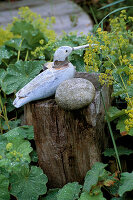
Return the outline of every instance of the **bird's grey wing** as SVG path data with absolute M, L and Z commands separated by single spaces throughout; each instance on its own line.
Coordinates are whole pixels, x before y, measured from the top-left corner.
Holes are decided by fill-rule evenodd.
M 18 98 L 23 98 L 27 96 L 28 94 L 29 96 L 29 93 L 33 92 L 39 87 L 43 85 L 47 82 L 52 81 L 55 79 L 55 76 L 51 69 L 49 69 L 45 70 L 45 71 L 41 73 L 32 80 L 26 85 L 16 93 L 16 96 L 20 97 Z

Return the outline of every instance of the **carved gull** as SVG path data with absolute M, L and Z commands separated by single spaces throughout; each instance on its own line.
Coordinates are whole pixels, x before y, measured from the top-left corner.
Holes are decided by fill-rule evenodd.
M 63 46 L 59 48 L 55 51 L 54 57 L 54 61 L 47 64 L 46 66 L 46 70 L 41 73 L 38 75 L 26 85 L 16 93 L 16 97 L 13 103 L 13 105 L 17 108 L 18 108 L 24 105 L 29 102 L 49 97 L 55 94 L 55 92 L 60 83 L 61 83 L 66 80 L 73 78 L 75 74 L 75 67 L 67 59 L 70 54 L 73 50 L 77 50 L 83 48 L 89 47 L 89 44 L 85 45 L 76 47 Z

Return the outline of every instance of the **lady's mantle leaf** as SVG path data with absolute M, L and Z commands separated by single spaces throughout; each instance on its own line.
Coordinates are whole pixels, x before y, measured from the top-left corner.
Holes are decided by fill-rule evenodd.
M 83 189 L 83 191 L 88 192 L 90 192 L 92 186 L 96 185 L 97 184 L 100 179 L 100 181 L 103 180 L 101 181 L 105 180 L 108 174 L 108 172 L 104 169 L 107 165 L 108 164 L 104 164 L 102 163 L 98 162 L 94 164 L 91 170 L 88 171 L 86 175 L 84 184 Z
M 41 200 L 57 200 L 57 196 L 59 189 L 57 188 L 55 189 L 50 189 L 48 192 L 46 197 L 41 198 Z
M 15 174 L 11 176 L 11 180 L 10 178 L 11 184 L 11 194 L 15 196 L 19 200 L 38 200 L 39 195 L 42 195 L 46 193 L 47 191 L 47 189 L 46 184 L 48 180 L 46 175 L 44 174 L 43 173 L 42 169 L 39 168 L 35 166 L 33 166 L 32 165 L 31 170 L 24 170 L 19 174 L 15 175 Z
M 2 46 L 0 49 L 0 65 L 2 63 L 2 59 L 9 59 L 13 54 L 13 52 L 12 51 L 8 51 L 5 47 L 6 46 Z
M 5 45 L 14 49 L 18 51 L 19 50 L 23 51 L 24 50 L 29 47 L 28 46 L 25 42 L 23 42 L 22 38 L 14 38 L 5 42 Z
M 90 195 L 89 193 L 85 192 L 83 192 L 80 197 L 79 200 L 107 200 L 103 197 L 103 193 L 101 192 L 97 195 Z
M 124 110 L 119 110 L 119 109 L 113 106 L 109 108 L 108 113 L 109 120 L 112 121 L 117 118 L 125 114 L 125 110 L 123 109 Z
M 119 146 L 121 147 L 117 147 L 118 152 L 119 156 L 124 155 L 128 155 L 133 154 L 133 150 L 123 147 Z M 110 156 L 116 157 L 115 150 L 113 148 L 109 148 L 104 151 L 104 156 L 107 156 L 112 157 Z
M 83 187 L 77 183 L 79 182 L 72 182 L 74 183 L 69 183 L 65 185 L 62 189 L 60 189 L 57 195 L 57 200 L 74 200 L 78 199 L 80 191 L 80 189 Z
M 14 64 L 16 65 L 10 64 L 9 67 L 7 68 L 7 72 L 2 82 L 2 87 L 3 91 L 7 94 L 10 94 L 19 90 L 20 89 L 35 77 L 39 73 L 42 68 L 42 62 L 38 61 L 19 61 Z
M 17 139 L 13 141 L 8 141 L 11 142 L 13 145 L 13 151 L 14 149 L 17 153 L 18 152 L 22 154 L 22 158 L 20 159 L 24 162 L 26 161 L 30 162 L 31 160 L 30 155 L 29 157 L 29 153 L 31 153 L 33 149 L 32 150 L 31 143 L 30 142 L 22 139 L 18 139 L 17 141 Z
M 33 47 L 37 47 L 35 46 L 40 43 L 38 42 L 42 39 L 44 40 L 44 44 L 45 44 L 49 41 L 48 40 L 44 34 L 45 33 L 43 33 L 38 29 L 34 28 L 34 26 L 30 23 L 29 23 L 24 20 L 19 21 L 15 22 L 11 30 L 14 34 L 18 34 L 22 36 L 23 39 L 25 39 L 30 47 L 32 46 Z
M 1 88 L 1 84 L 3 79 L 6 74 L 6 71 L 4 69 L 0 69 L 0 86 Z
M 8 193 L 9 180 L 2 174 L 0 174 L 0 200 L 9 200 L 10 198 L 9 191 Z
M 14 140 L 18 137 L 19 138 L 23 138 L 21 139 L 28 138 L 26 139 L 30 140 L 34 139 L 34 135 L 33 126 L 24 125 L 24 126 L 17 127 L 11 130 L 4 134 L 4 138 L 5 136 L 8 140 L 12 141 L 10 140 Z
M 120 184 L 118 192 L 118 193 L 121 197 L 125 192 L 133 190 L 133 172 L 131 173 L 126 172 L 121 174 Z
M 118 130 L 120 130 L 120 134 L 121 133 L 126 131 L 125 126 L 125 122 L 124 124 L 125 121 L 128 117 L 126 115 L 122 115 L 124 116 L 120 117 L 117 123 L 116 128 Z

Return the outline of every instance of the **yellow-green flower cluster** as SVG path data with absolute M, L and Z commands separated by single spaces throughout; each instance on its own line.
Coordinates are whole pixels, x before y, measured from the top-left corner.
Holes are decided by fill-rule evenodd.
M 13 148 L 13 144 L 12 143 L 8 143 L 6 146 L 6 150 L 9 151 Z
M 32 54 L 35 58 L 38 57 L 43 57 L 44 55 L 44 51 L 46 48 L 46 46 L 39 46 L 38 48 L 37 46 L 35 50 L 31 52 L 31 56 Z
M 23 154 L 20 154 L 22 153 L 15 151 L 17 150 L 14 150 L 10 152 L 10 155 L 14 157 L 16 160 L 17 161 L 19 162 L 20 160 L 23 156 Z
M 32 12 L 29 8 L 30 7 L 21 7 L 19 10 L 18 14 L 20 15 L 20 18 L 25 20 L 30 23 L 36 28 L 38 29 L 45 34 L 48 38 L 49 39 L 53 41 L 55 41 L 56 35 L 54 31 L 52 30 L 51 29 L 53 23 L 55 23 L 55 17 L 50 17 L 52 18 L 47 17 L 45 21 L 41 16 L 36 13 Z M 15 21 L 18 20 L 20 19 L 15 19 Z
M 89 71 L 93 71 L 97 72 L 99 70 L 100 60 L 98 58 L 98 53 L 100 53 L 100 44 L 97 40 L 96 38 L 91 35 L 88 35 L 87 40 L 89 44 L 89 46 L 86 51 L 84 55 L 84 60 L 86 64 L 86 70 Z M 95 44 L 95 46 L 92 45 Z
M 128 133 L 132 127 L 133 129 L 133 97 L 131 98 L 127 98 L 128 105 L 128 109 L 126 111 L 125 109 L 125 113 L 128 115 L 128 119 L 125 120 L 125 128 Z
M 133 82 L 133 65 L 129 64 L 129 76 L 128 85 L 131 85 Z
M 127 20 L 126 10 L 122 10 L 120 16 L 118 17 L 116 17 L 110 20 L 111 29 L 116 32 L 119 32 L 127 30 L 126 29 L 126 18 Z
M 109 45 L 111 41 L 110 42 L 110 38 L 109 35 L 107 31 L 102 31 L 102 29 L 100 28 L 97 29 L 98 38 L 102 41 L 103 41 L 105 46 Z
M 121 64 L 128 65 L 129 63 L 129 58 L 128 60 L 127 55 L 122 55 L 124 56 L 120 56 L 119 59 Z
M 0 46 L 2 46 L 6 41 L 11 39 L 12 37 L 13 39 L 13 34 L 14 33 L 10 32 L 10 30 L 6 29 L 4 30 L 1 26 L 0 28 Z
M 106 72 L 104 73 L 100 73 L 99 78 L 99 80 L 101 84 L 102 85 L 107 84 L 105 85 L 109 86 L 113 84 L 113 79 L 114 81 L 112 74 L 112 70 L 110 69 L 106 69 Z

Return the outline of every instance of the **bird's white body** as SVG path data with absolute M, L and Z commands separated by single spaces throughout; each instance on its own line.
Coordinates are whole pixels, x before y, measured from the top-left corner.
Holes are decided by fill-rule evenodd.
M 52 68 L 48 69 L 41 73 L 37 76 L 21 89 L 16 93 L 16 98 L 13 103 L 13 105 L 17 108 L 18 108 L 29 102 L 40 99 L 46 98 L 51 96 L 54 95 L 55 92 L 60 83 L 64 82 L 63 81 L 74 77 L 75 73 L 75 67 L 70 63 L 69 62 L 67 67 L 58 68 L 60 69 Z
M 83 48 L 89 47 L 89 44 L 86 45 L 75 47 L 64 46 L 60 47 L 55 51 L 53 63 L 47 63 L 46 69 L 47 68 L 49 68 L 37 76 L 31 81 L 16 93 L 16 97 L 13 103 L 13 105 L 17 108 L 18 108 L 29 102 L 49 97 L 53 95 L 54 95 L 55 92 L 60 83 L 61 83 L 64 81 L 74 77 L 75 73 L 75 68 L 72 64 L 68 62 L 67 58 L 71 53 L 72 51 L 77 50 Z M 92 45 L 93 46 L 96 44 Z M 50 68 L 47 67 L 49 67 L 50 65 Z

